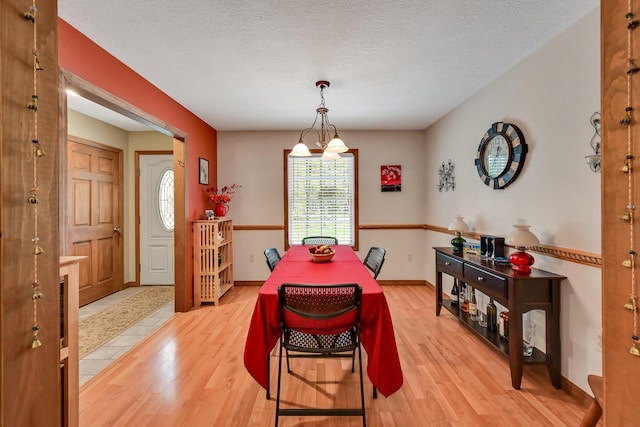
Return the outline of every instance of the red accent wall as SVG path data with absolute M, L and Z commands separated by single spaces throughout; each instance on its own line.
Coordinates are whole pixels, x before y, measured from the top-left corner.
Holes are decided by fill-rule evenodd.
M 59 64 L 61 68 L 78 76 L 167 123 L 172 126 L 186 132 L 187 172 L 186 177 L 188 192 L 185 198 L 187 205 L 187 220 L 203 219 L 203 213 L 207 206 L 203 188 L 198 181 L 198 157 L 209 159 L 211 186 L 216 185 L 217 167 L 217 131 L 160 90 L 62 19 L 58 18 Z M 187 259 L 182 261 L 188 266 L 187 277 L 191 278 L 193 273 L 191 227 L 187 241 Z M 194 299 L 192 287 L 188 284 L 190 299 Z

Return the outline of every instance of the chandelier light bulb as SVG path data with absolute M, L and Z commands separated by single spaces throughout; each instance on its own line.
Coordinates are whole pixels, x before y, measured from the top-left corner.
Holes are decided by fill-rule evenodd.
M 328 114 L 329 109 L 325 106 L 325 102 L 323 93 L 324 89 L 330 86 L 330 82 L 321 80 L 316 82 L 316 87 L 320 89 L 321 102 L 316 111 L 316 116 L 311 126 L 305 129 L 301 132 L 299 140 L 292 150 L 289 155 L 296 157 L 307 157 L 312 155 L 302 139 L 310 132 L 315 132 L 318 138 L 315 144 L 323 150 L 323 154 L 321 158 L 325 160 L 334 160 L 341 157 L 337 154 L 347 152 L 348 148 L 343 141 L 339 138 L 336 127 L 329 121 Z M 329 140 L 331 133 L 335 135 Z M 315 129 L 317 123 L 320 129 Z
M 340 156 L 338 153 L 334 153 L 327 150 L 325 150 L 322 155 L 321 158 L 323 160 L 336 160 L 340 158 Z

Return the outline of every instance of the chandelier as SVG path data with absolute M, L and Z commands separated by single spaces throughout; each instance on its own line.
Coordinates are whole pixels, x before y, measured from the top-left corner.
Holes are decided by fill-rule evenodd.
M 347 152 L 348 148 L 338 136 L 337 129 L 334 125 L 330 123 L 328 116 L 329 109 L 325 107 L 324 89 L 330 86 L 330 81 L 316 81 L 315 85 L 320 89 L 321 102 L 316 111 L 316 116 L 311 127 L 305 129 L 301 132 L 299 140 L 290 153 L 291 156 L 302 157 L 306 157 L 311 156 L 311 153 L 305 144 L 303 138 L 312 131 L 315 131 L 318 138 L 317 144 L 323 151 L 322 159 L 334 160 L 340 158 L 339 153 Z M 315 128 L 319 120 L 320 129 Z M 330 140 L 330 133 L 334 134 Z

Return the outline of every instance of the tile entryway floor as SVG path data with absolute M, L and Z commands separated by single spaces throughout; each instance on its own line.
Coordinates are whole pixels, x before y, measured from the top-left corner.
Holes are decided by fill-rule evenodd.
M 171 318 L 174 314 L 174 302 L 171 301 L 159 309 L 121 333 L 121 334 L 109 341 L 80 360 L 79 367 L 79 385 L 81 386 L 145 338 Z M 131 287 L 79 308 L 79 320 L 81 321 L 141 291 L 143 287 Z

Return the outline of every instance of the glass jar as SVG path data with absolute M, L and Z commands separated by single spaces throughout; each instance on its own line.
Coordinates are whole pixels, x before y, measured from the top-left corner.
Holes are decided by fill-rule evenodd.
M 500 339 L 504 341 L 508 341 L 509 329 L 509 312 L 507 311 L 502 311 L 499 315 L 498 327 Z

